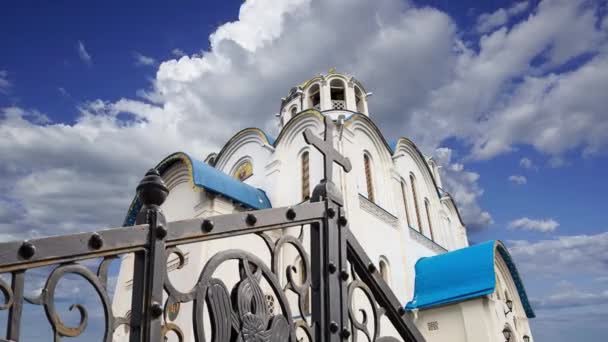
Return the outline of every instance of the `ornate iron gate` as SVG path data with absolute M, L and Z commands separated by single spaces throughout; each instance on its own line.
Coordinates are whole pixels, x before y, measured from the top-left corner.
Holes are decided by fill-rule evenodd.
M 101 302 L 104 320 L 103 341 L 111 341 L 115 330 L 122 325 L 129 327 L 129 341 L 161 341 L 170 331 L 183 341 L 187 334 L 197 341 L 297 341 L 296 335 L 311 341 L 335 341 L 365 339 L 369 341 L 425 341 L 364 250 L 349 230 L 341 196 L 331 179 L 333 162 L 338 162 L 348 173 L 351 163 L 332 147 L 333 125 L 326 121 L 325 140 L 320 140 L 309 131 L 305 132 L 305 139 L 323 153 L 325 160 L 325 178 L 314 190 L 312 200 L 296 206 L 247 212 L 167 223 L 160 207 L 169 193 L 157 171 L 152 168 L 137 187 L 138 198 L 144 205 L 134 226 L 26 241 L 0 243 L 0 274 L 10 274 L 10 285 L 0 277 L 0 289 L 5 298 L 0 310 L 8 310 L 5 339 L 19 342 L 23 324 L 22 313 L 25 302 L 43 307 L 57 342 L 63 338 L 80 336 L 87 328 L 88 312 L 84 305 L 74 304 L 69 308 L 78 310 L 81 320 L 75 327 L 64 324 L 56 308 L 56 290 L 58 282 L 69 273 L 83 278 L 93 287 Z M 264 240 L 270 255 L 270 266 L 255 254 L 242 250 L 224 250 L 211 257 L 203 267 L 195 286 L 185 292 L 178 290 L 168 277 L 167 261 L 170 255 L 178 255 L 178 267 L 184 264 L 185 257 L 179 245 L 238 236 L 254 234 Z M 107 283 L 109 264 L 120 255 L 134 254 L 133 278 L 130 317 L 115 317 Z M 39 295 L 31 297 L 24 294 L 26 271 L 43 266 L 53 266 Z M 191 302 L 193 332 L 184 331 L 167 316 L 168 307 Z M 285 275 L 279 268 L 279 254 L 287 244 L 295 248 L 302 261 L 303 268 L 297 271 L 293 265 L 286 268 Z M 228 260 L 238 265 L 239 280 L 229 289 L 222 279 L 214 277 L 214 271 Z M 387 317 L 399 337 L 382 336 L 380 319 Z M 366 310 L 354 311 L 354 294 L 358 290 L 369 303 Z M 271 297 L 278 307 L 277 313 L 269 309 L 261 284 L 271 290 Z M 270 231 L 284 230 L 299 228 L 299 235 L 280 234 L 272 239 Z M 304 245 L 304 228 L 310 231 L 310 256 Z M 286 291 L 297 295 L 295 311 L 286 296 Z M 306 318 L 305 308 L 309 290 L 312 315 Z M 95 273 L 87 262 L 92 259 L 99 259 Z M 287 279 L 285 286 L 280 285 L 284 275 Z M 296 272 L 300 272 L 301 282 L 296 280 Z M 300 318 L 294 319 L 296 309 Z

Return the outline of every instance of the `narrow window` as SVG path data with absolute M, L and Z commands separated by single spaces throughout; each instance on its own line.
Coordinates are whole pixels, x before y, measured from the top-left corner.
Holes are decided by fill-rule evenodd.
M 302 201 L 307 201 L 310 197 L 310 178 L 309 169 L 310 171 L 309 164 L 309 151 L 304 151 L 301 156 L 301 174 L 302 196 Z
M 309 91 L 309 106 L 310 108 L 314 108 L 318 110 L 320 109 L 320 88 L 318 84 L 312 85 Z
M 411 226 L 411 225 L 408 208 L 407 197 L 407 192 L 406 185 L 404 181 L 401 181 L 401 186 L 403 201 L 404 208 L 405 210 L 405 214 L 406 220 L 408 227 Z
M 357 112 L 362 113 L 364 113 L 364 108 L 363 95 L 359 87 L 355 87 L 355 94 L 356 108 Z
M 364 154 L 364 165 L 366 181 L 367 191 L 367 197 L 371 202 L 375 202 L 374 197 L 374 192 L 372 180 L 371 162 L 369 156 L 366 154 Z
M 415 207 L 416 217 L 416 222 L 418 230 L 418 231 L 422 232 L 421 225 L 420 213 L 417 196 L 415 179 L 413 174 L 410 174 L 410 181 L 412 189 L 414 203 Z
M 291 112 L 291 117 L 295 116 L 295 115 L 297 112 L 297 108 L 298 107 L 295 106 L 291 107 L 290 114 Z
M 432 225 L 431 217 L 430 204 L 428 200 L 429 199 L 425 199 L 425 208 L 427 217 L 429 232 L 430 230 L 430 236 L 431 240 L 434 240 Z
M 346 109 L 345 93 L 345 89 L 344 82 L 338 79 L 335 79 L 330 82 L 330 90 L 332 106 L 332 109 L 342 110 Z

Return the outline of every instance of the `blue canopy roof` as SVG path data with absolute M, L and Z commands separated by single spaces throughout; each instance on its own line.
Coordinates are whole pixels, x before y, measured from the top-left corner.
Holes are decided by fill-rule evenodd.
M 252 209 L 262 209 L 271 208 L 271 204 L 265 192 L 242 182 L 199 160 L 192 158 L 187 154 L 182 152 L 177 152 L 165 158 L 158 164 L 156 168 L 161 175 L 172 165 L 176 162 L 181 161 L 187 165 L 193 186 L 221 195 Z M 124 222 L 123 226 L 133 225 L 136 217 L 142 205 L 136 197 L 133 201 L 130 207 Z
M 507 265 L 520 297 L 527 316 L 532 319 L 535 315 L 530 305 L 522 283 L 512 259 L 505 246 L 499 241 L 494 240 L 439 255 L 419 259 L 416 264 L 415 292 L 413 300 L 407 304 L 406 309 L 423 309 L 445 304 L 457 302 L 493 293 L 496 285 L 495 264 L 496 251 L 498 251 Z

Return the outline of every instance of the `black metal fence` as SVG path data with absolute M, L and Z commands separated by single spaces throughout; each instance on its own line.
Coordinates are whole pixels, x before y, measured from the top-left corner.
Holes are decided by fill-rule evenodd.
M 128 341 L 161 341 L 173 333 L 181 342 L 192 337 L 196 341 L 335 341 L 364 339 L 370 341 L 424 341 L 400 303 L 350 230 L 348 220 L 343 209 L 341 196 L 326 173 L 326 179 L 314 189 L 312 201 L 289 207 L 254 211 L 167 223 L 160 207 L 169 193 L 156 170 L 151 169 L 137 188 L 138 197 L 144 206 L 134 226 L 84 233 L 0 244 L 0 274 L 10 274 L 10 283 L 0 278 L 0 290 L 5 297 L 0 309 L 8 311 L 6 322 L 6 340 L 19 342 L 25 323 L 28 327 L 46 324 L 42 322 L 23 321 L 24 303 L 42 306 L 56 341 L 82 335 L 90 321 L 88 308 L 81 304 L 73 304 L 69 310 L 76 309 L 80 316 L 78 325 L 66 325 L 56 307 L 57 283 L 69 274 L 84 278 L 99 297 L 103 320 L 103 341 L 111 341 L 118 326 L 128 327 Z M 167 261 L 171 255 L 177 256 L 177 268 L 185 264 L 185 256 L 179 246 L 248 234 L 261 238 L 268 249 L 270 260 L 267 264 L 257 255 L 242 248 L 223 250 L 207 259 L 194 285 L 189 291 L 181 291 L 172 282 L 168 272 Z M 108 280 L 109 265 L 120 256 L 133 254 L 133 265 L 130 316 L 117 317 L 113 311 Z M 27 297 L 24 290 L 26 272 L 44 266 L 52 268 L 39 294 Z M 230 290 L 226 283 L 215 275 L 215 270 L 227 262 L 237 265 L 238 279 Z M 279 255 L 287 244 L 296 250 L 303 266 L 297 270 L 293 264 L 280 270 Z M 187 303 L 192 307 L 191 312 L 180 311 L 179 315 L 191 316 L 191 331 L 186 331 L 169 316 L 173 307 Z M 383 336 L 381 320 L 385 316 L 393 327 L 390 336 Z M 357 308 L 355 304 L 355 291 L 368 302 L 365 309 Z M 93 259 L 102 259 L 93 269 L 87 261 Z M 305 246 L 304 229 L 310 234 L 309 245 Z M 270 297 L 263 292 L 262 284 L 271 291 Z M 272 301 L 277 310 L 269 309 L 268 300 Z M 288 301 L 287 293 L 298 298 Z M 295 229 L 299 234 L 287 234 Z

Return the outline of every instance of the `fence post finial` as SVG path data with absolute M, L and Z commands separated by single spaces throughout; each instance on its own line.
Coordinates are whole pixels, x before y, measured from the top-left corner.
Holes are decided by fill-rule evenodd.
M 138 197 L 144 207 L 162 206 L 168 195 L 169 191 L 156 168 L 151 168 L 146 174 L 139 184 L 136 189 Z

